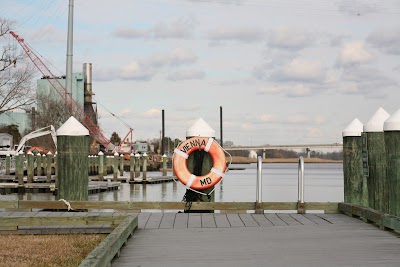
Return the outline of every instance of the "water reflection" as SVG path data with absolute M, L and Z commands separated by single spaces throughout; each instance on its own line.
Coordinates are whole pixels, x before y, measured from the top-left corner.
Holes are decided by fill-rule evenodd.
M 305 164 L 305 201 L 312 202 L 338 202 L 343 201 L 343 168 L 342 164 Z M 90 201 L 181 201 L 186 189 L 180 182 L 169 182 L 160 184 L 136 184 L 122 183 L 119 191 L 111 191 L 88 195 Z M 297 201 L 297 163 L 287 163 L 283 164 L 263 164 L 263 201 Z M 255 201 L 256 189 L 256 174 L 257 168 L 256 164 L 245 164 L 234 166 L 245 168 L 245 170 L 230 170 L 219 185 L 215 187 L 215 200 L 220 201 L 252 202 Z M 0 195 L 0 200 L 55 200 L 54 194 L 48 193 L 28 193 L 26 194 L 18 194 Z M 155 172 L 151 176 L 161 176 L 161 173 Z

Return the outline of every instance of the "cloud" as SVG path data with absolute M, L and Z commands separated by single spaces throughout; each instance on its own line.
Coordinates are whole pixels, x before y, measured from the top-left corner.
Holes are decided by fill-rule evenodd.
M 305 86 L 302 84 L 298 84 L 294 85 L 272 85 L 261 88 L 257 90 L 257 94 L 261 95 L 268 94 L 282 94 L 287 96 L 288 97 L 301 97 L 310 96 L 312 92 L 310 88 Z
M 390 54 L 400 55 L 400 28 L 395 28 L 393 29 L 382 29 L 375 31 L 368 35 L 367 39 L 368 40 L 366 41 L 379 50 L 384 52 Z
M 159 23 L 148 29 L 138 29 L 130 27 L 123 27 L 115 29 L 113 33 L 114 36 L 127 39 L 134 39 L 138 38 L 149 39 L 186 39 L 191 38 L 195 29 L 196 24 L 196 20 L 191 17 L 183 17 L 166 23 Z
M 353 15 L 360 16 L 368 14 L 375 13 L 379 11 L 379 5 L 378 1 L 353 0 L 341 0 L 343 1 L 336 2 L 338 10 L 338 11 L 348 15 Z
M 220 28 L 212 31 L 208 33 L 207 37 L 211 40 L 211 45 L 221 44 L 226 41 L 230 41 L 247 43 L 256 42 L 260 41 L 264 39 L 264 32 L 262 29 L 252 28 Z
M 198 80 L 200 79 L 204 79 L 206 75 L 205 74 L 203 71 L 189 70 L 184 70 L 186 71 L 175 72 L 169 73 L 166 78 L 169 80 L 174 81 L 188 80 L 192 80 L 196 79 Z
M 132 80 L 145 81 L 150 80 L 160 72 L 163 68 L 167 67 L 171 68 L 183 65 L 189 65 L 197 61 L 197 56 L 190 51 L 181 48 L 177 48 L 169 52 L 154 54 L 146 58 L 131 61 L 123 65 L 116 70 L 115 69 L 107 70 L 99 69 L 98 71 L 96 68 L 95 78 L 102 81 L 113 80 L 117 78 L 124 80 Z M 201 75 L 198 73 L 196 74 L 199 76 Z
M 355 67 L 357 68 L 348 68 L 344 70 L 341 76 L 342 85 L 338 92 L 345 94 L 352 94 L 363 95 L 367 97 L 374 98 L 381 98 L 386 96 L 388 90 L 398 87 L 398 83 L 394 80 L 384 75 L 377 69 L 369 68 Z
M 259 121 L 264 123 L 267 122 L 273 122 L 277 120 L 277 117 L 275 115 L 267 114 L 261 114 L 263 115 L 259 115 L 257 118 Z
M 268 33 L 267 45 L 272 48 L 280 49 L 295 50 L 300 50 L 312 44 L 313 42 L 312 36 L 302 30 L 290 28 L 281 28 L 279 29 L 273 30 Z
M 373 56 L 365 47 L 364 43 L 363 43 L 359 41 L 354 41 L 349 43 L 348 43 L 343 46 L 339 54 L 338 61 L 339 64 L 343 66 L 355 65 L 360 64 L 367 63 L 371 62 L 374 57 Z
M 153 108 L 151 109 L 150 109 L 144 112 L 143 115 L 146 118 L 156 118 L 160 117 L 161 111 L 158 109 Z
M 202 106 L 198 104 L 192 104 L 190 105 L 184 106 L 180 106 L 176 107 L 177 112 L 178 111 L 182 111 L 184 112 L 200 110 L 202 109 Z
M 309 123 L 310 121 L 310 120 L 307 116 L 298 114 L 294 115 L 291 115 L 286 117 L 285 122 L 287 123 L 296 124 Z
M 321 129 L 320 128 L 310 127 L 308 128 L 307 129 L 307 135 L 310 137 L 322 137 L 323 135 L 323 133 Z
M 320 62 L 316 61 L 310 61 L 298 59 L 294 59 L 280 69 L 275 71 L 271 75 L 271 79 L 277 81 L 294 81 L 315 82 L 319 82 L 325 80 L 325 73 Z

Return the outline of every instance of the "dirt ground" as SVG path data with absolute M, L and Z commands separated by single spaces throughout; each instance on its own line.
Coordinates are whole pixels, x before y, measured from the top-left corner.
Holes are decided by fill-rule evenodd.
M 44 267 L 57 266 L 78 266 L 83 259 L 107 236 L 105 235 L 90 235 L 85 235 L 0 235 L 0 267 L 7 266 L 29 267 L 38 266 Z

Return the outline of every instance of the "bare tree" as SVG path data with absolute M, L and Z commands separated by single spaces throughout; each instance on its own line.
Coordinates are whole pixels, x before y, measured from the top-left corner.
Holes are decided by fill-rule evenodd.
M 48 93 L 42 93 L 38 94 L 37 99 L 38 113 L 37 111 L 36 123 L 38 128 L 45 127 L 51 125 L 58 129 L 73 113 L 68 109 L 64 103 L 56 94 L 50 92 Z
M 33 103 L 35 100 L 33 85 L 32 81 L 34 72 L 33 66 L 25 60 L 24 52 L 17 49 L 18 42 L 12 42 L 10 38 L 6 38 L 6 34 L 9 34 L 12 27 L 13 22 L 6 19 L 0 18 L 0 46 L 2 50 L 0 60 L 0 114 L 19 108 L 25 108 Z

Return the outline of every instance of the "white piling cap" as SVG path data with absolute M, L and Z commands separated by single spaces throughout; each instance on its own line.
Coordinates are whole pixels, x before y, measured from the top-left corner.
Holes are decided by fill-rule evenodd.
M 394 113 L 384 122 L 383 129 L 385 131 L 400 131 L 400 109 Z
M 143 157 L 147 157 L 148 156 L 146 152 L 145 154 L 144 152 Z
M 105 154 L 101 151 L 99 151 L 98 155 L 101 156 Z
M 166 158 L 168 156 L 165 154 L 161 156 L 164 158 Z
M 186 137 L 215 137 L 216 134 L 214 129 L 213 129 L 201 118 L 199 118 L 186 132 Z
M 119 156 L 118 152 L 115 152 L 114 155 L 115 157 Z
M 85 136 L 89 135 L 89 132 L 87 128 L 82 125 L 79 121 L 72 116 L 57 130 L 57 136 Z
M 364 124 L 363 131 L 366 132 L 383 132 L 383 125 L 386 120 L 390 117 L 390 114 L 385 111 L 381 106 L 374 114 L 366 124 Z
M 361 136 L 361 134 L 363 131 L 363 124 L 356 118 L 343 130 L 342 135 L 343 137 L 354 136 Z
M 52 155 L 51 151 L 50 151 L 46 154 L 48 155 Z
M 34 154 L 30 151 L 26 154 L 28 155 L 32 155 Z
M 136 152 L 135 157 L 139 158 L 141 156 L 139 155 L 141 154 L 137 153 Z

